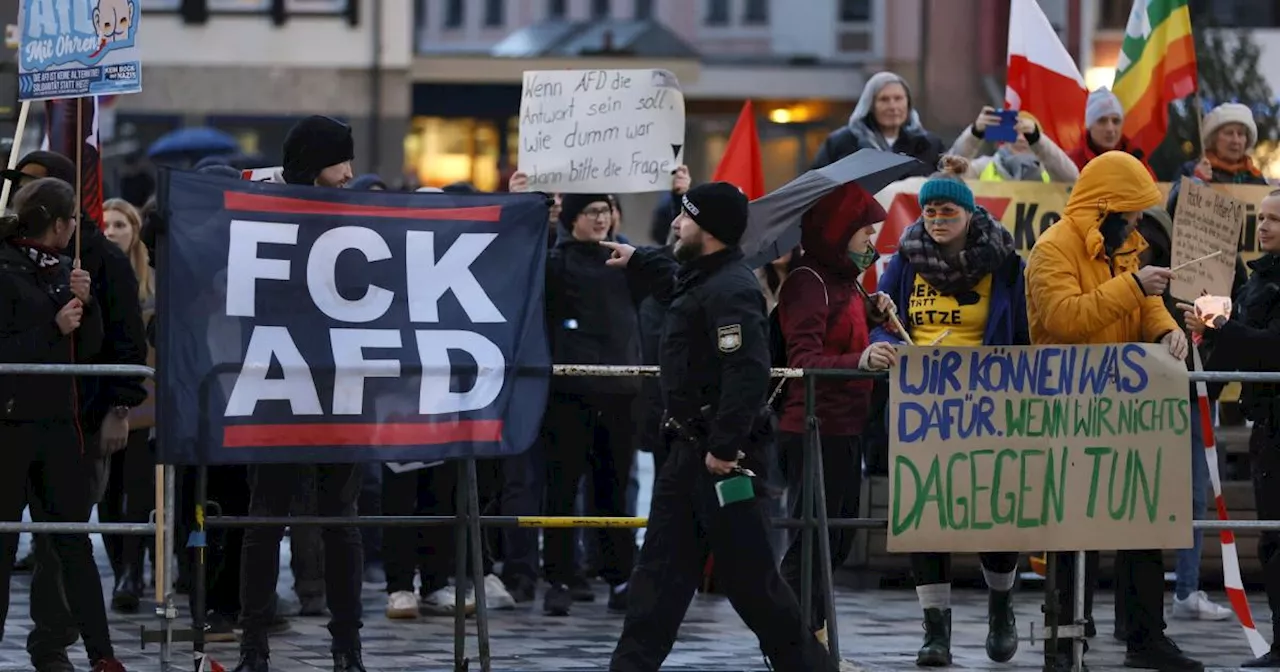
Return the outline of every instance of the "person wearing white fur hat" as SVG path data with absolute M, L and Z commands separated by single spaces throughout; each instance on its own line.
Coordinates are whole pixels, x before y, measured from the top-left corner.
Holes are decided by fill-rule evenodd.
M 1240 103 L 1222 103 L 1203 116 L 1201 132 L 1203 156 L 1199 161 L 1188 162 L 1182 168 L 1178 176 L 1196 177 L 1210 183 L 1255 184 L 1267 184 L 1266 179 L 1247 153 L 1256 146 L 1258 133 L 1253 114 L 1249 107 Z
M 1123 135 L 1124 110 L 1119 98 L 1105 86 L 1092 91 L 1087 98 L 1085 114 L 1085 141 L 1067 154 L 1081 171 L 1087 163 L 1097 156 L 1108 151 L 1121 151 L 1129 153 L 1139 159 L 1154 178 L 1155 174 L 1142 150 L 1133 146 L 1129 138 Z

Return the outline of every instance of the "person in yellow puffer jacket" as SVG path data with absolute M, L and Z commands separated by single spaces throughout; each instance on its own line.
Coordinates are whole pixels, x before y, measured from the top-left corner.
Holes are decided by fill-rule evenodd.
M 1098 344 L 1139 342 L 1164 344 L 1175 358 L 1182 359 L 1187 355 L 1188 340 L 1163 304 L 1162 295 L 1173 275 L 1168 268 L 1141 266 L 1139 256 L 1147 244 L 1135 228 L 1144 210 L 1162 203 L 1162 196 L 1144 165 L 1129 154 L 1112 150 L 1087 163 L 1074 187 L 1061 220 L 1045 232 L 1031 251 L 1026 270 L 1027 311 L 1032 345 Z M 1116 576 L 1128 584 L 1124 608 L 1126 644 L 1125 667 L 1170 671 L 1203 671 L 1203 665 L 1187 657 L 1164 634 L 1162 553 L 1158 550 L 1119 551 L 1116 560 Z M 1059 589 L 1058 614 L 1069 622 L 1072 613 L 1074 553 L 1058 553 L 1055 557 Z M 1045 648 L 1045 670 L 1068 670 L 1072 665 L 1071 639 L 1060 639 L 1056 650 Z

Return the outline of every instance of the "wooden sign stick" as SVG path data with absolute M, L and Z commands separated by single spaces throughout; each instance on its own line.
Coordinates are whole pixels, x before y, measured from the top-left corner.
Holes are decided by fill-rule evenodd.
M 932 346 L 936 345 L 949 336 L 952 330 L 947 328 L 932 341 L 927 345 Z
M 1223 254 L 1220 250 L 1214 252 L 1199 258 L 1182 263 L 1177 266 L 1170 269 L 1173 272 L 1177 272 L 1187 267 L 1207 260 Z

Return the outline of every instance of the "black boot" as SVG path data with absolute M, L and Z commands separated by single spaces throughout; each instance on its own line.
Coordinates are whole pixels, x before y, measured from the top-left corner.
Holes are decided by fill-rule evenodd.
M 142 565 L 134 563 L 123 566 L 114 587 L 111 603 L 111 608 L 115 611 L 123 613 L 136 613 L 139 609 L 143 592 L 142 577 Z
M 243 650 L 238 665 L 234 668 L 233 672 L 269 672 L 270 668 L 269 663 L 269 656 L 265 653 L 254 650 Z
M 1170 639 L 1162 636 L 1152 637 L 1140 647 L 1130 646 L 1127 651 L 1124 660 L 1124 666 L 1129 668 L 1159 670 L 1163 672 L 1203 672 L 1204 668 L 1203 664 L 1186 656 Z
M 951 609 L 942 610 L 934 608 L 924 609 L 924 618 L 923 625 L 925 632 L 924 644 L 918 652 L 916 664 L 923 667 L 940 667 L 952 665 L 952 657 L 950 649 L 951 631 Z
M 333 652 L 333 668 L 334 672 L 367 672 L 363 664 L 360 650 L 355 651 L 337 652 Z
M 1273 645 L 1272 649 L 1260 657 L 1249 660 L 1242 664 L 1241 667 L 1246 668 L 1263 668 L 1280 669 L 1280 650 L 1277 645 Z
M 1015 615 L 1012 606 L 1012 591 L 998 591 L 990 590 L 989 595 L 988 616 L 989 630 L 986 642 L 986 653 L 993 662 L 1007 662 L 1013 658 L 1018 648 L 1018 641 Z

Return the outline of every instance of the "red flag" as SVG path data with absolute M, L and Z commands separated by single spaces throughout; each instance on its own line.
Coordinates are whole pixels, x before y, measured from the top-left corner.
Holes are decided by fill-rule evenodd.
M 103 198 L 101 156 L 99 152 L 98 101 L 96 97 L 76 99 L 61 99 L 46 101 L 46 132 L 49 150 L 62 154 L 74 162 L 77 157 L 77 144 L 81 145 L 79 170 L 81 179 L 81 209 L 98 227 L 103 227 Z M 79 114 L 79 138 L 77 138 L 77 110 Z
M 752 102 L 747 99 L 736 122 L 723 155 L 712 177 L 712 181 L 725 181 L 737 186 L 751 201 L 763 196 L 765 192 L 759 141 Z
M 1005 108 L 1023 111 L 1036 119 L 1041 130 L 1065 151 L 1070 152 L 1083 140 L 1084 116 L 1088 93 L 1082 75 L 1036 0 L 1013 0 L 1010 13 Z

